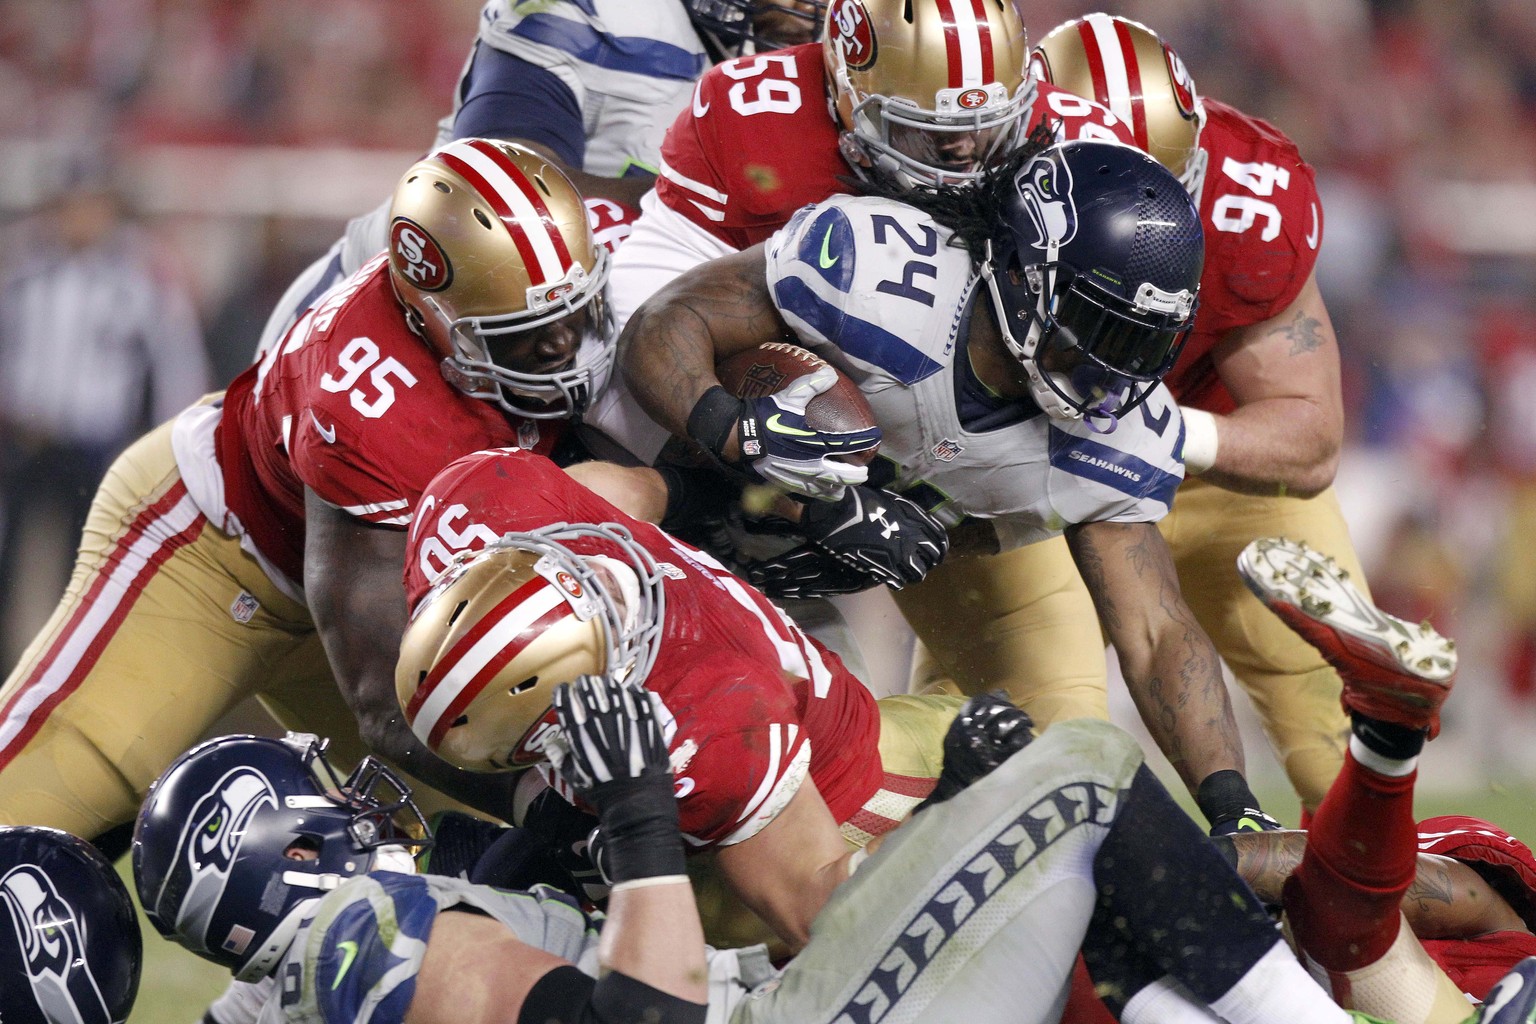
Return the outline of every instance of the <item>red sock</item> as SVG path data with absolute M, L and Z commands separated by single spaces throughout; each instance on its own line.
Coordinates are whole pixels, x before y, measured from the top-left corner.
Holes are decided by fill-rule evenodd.
M 1311 821 L 1305 856 L 1283 889 L 1283 905 L 1300 946 L 1321 965 L 1331 971 L 1349 971 L 1378 961 L 1395 940 L 1400 923 L 1399 902 L 1416 875 L 1417 835 L 1413 812 L 1413 790 L 1416 773 L 1392 779 L 1360 766 L 1348 752 L 1342 769 Z

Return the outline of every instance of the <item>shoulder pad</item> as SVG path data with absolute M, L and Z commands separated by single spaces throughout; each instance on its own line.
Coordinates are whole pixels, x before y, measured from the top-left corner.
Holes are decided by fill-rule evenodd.
M 311 994 L 324 1021 L 402 1020 L 409 1007 L 432 925 L 439 906 L 423 878 L 415 876 L 382 872 L 353 879 L 326 897 L 319 908 L 305 946 L 306 974 L 313 970 Z
M 1166 387 L 1159 385 L 1140 406 L 1119 419 L 1114 429 L 1104 433 L 1085 422 L 1050 424 L 1048 449 L 1051 468 L 1050 503 L 1066 523 L 1102 521 L 1139 522 L 1157 521 L 1167 514 L 1184 474 L 1181 458 L 1184 435 L 1183 422 Z
M 921 211 L 901 203 L 880 198 L 839 196 L 803 209 L 768 243 L 767 280 L 777 307 L 808 346 L 828 345 L 908 386 L 937 372 L 952 356 L 962 313 L 976 281 L 969 255 L 949 243 L 952 232 Z

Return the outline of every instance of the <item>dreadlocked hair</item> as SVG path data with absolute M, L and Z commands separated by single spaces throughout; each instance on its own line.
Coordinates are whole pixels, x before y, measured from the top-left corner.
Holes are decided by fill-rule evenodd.
M 960 186 L 939 186 L 921 185 L 905 189 L 885 179 L 857 182 L 860 194 L 892 199 L 919 209 L 953 232 L 948 244 L 965 250 L 975 262 L 984 259 L 988 241 L 995 241 L 1000 226 L 1004 204 L 1012 190 L 1014 177 L 1024 164 L 1055 143 L 1055 122 L 1044 121 L 1033 129 L 1025 141 L 1003 161 L 988 168 L 975 184 Z

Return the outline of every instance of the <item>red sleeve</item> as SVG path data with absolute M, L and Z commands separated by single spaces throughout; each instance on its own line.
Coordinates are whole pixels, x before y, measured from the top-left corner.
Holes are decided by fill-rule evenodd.
M 674 649 L 668 662 L 688 666 L 678 677 L 654 670 L 646 686 L 659 693 L 676 718 L 677 730 L 670 743 L 682 827 L 690 848 L 729 845 L 751 838 L 783 810 L 807 775 L 811 751 L 809 739 L 799 722 L 794 693 L 777 675 L 742 655 L 711 645 L 707 653 Z
M 853 175 L 838 149 L 837 131 L 825 103 L 825 72 L 819 43 L 728 61 L 711 69 L 698 81 L 691 106 L 681 112 L 665 137 L 661 151 L 663 165 L 655 187 L 658 200 L 736 250 L 744 249 L 770 236 L 802 206 L 848 190 L 838 179 Z
M 332 320 L 318 322 L 302 346 L 287 357 L 295 362 L 281 385 L 285 412 L 284 441 L 294 474 L 321 499 L 366 522 L 390 527 L 408 524 L 420 494 L 435 472 L 458 456 L 484 448 L 515 444 L 546 447 L 557 434 L 560 425 L 513 424 L 491 403 L 464 395 L 442 379 L 437 358 L 422 340 L 408 330 L 388 283 L 387 272 L 381 271 Z
M 1135 140 L 1129 124 L 1098 103 L 1038 79 L 1035 102 L 1030 111 L 1028 124 L 1031 131 L 1044 121 L 1054 122 L 1057 141 L 1071 141 L 1083 139 L 1115 141 L 1135 147 Z
M 1217 335 L 1275 317 L 1293 302 L 1314 269 L 1323 229 L 1321 203 L 1317 194 L 1314 172 L 1288 138 L 1273 126 L 1214 101 L 1207 101 L 1208 120 L 1200 140 L 1209 157 L 1200 206 L 1206 234 L 1206 263 L 1201 285 L 1198 332 Z
M 408 538 L 404 570 L 408 608 L 414 606 L 457 553 L 479 549 L 508 533 L 529 530 L 561 521 L 580 522 L 614 521 L 623 514 L 575 481 L 549 459 L 519 448 L 501 448 L 476 452 L 452 462 L 425 485 Z

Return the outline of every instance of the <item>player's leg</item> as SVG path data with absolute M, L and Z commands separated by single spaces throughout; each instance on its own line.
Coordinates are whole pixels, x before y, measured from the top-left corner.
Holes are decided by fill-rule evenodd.
M 1466 1015 L 1465 999 L 1425 952 L 1401 918 L 1400 903 L 1416 874 L 1418 849 L 1413 797 L 1417 758 L 1454 680 L 1454 646 L 1429 628 L 1406 623 L 1378 611 L 1332 560 L 1295 543 L 1266 539 L 1248 545 L 1238 563 L 1243 580 L 1286 623 L 1313 644 L 1340 673 L 1353 730 L 1341 771 L 1314 815 L 1303 860 L 1284 885 L 1283 900 L 1291 933 L 1319 979 L 1328 983 L 1341 1004 L 1405 1024 L 1454 1024 Z
M 912 692 L 944 692 L 974 695 L 1001 688 L 1043 728 L 1056 721 L 1085 717 L 1107 719 L 1106 660 L 1096 611 L 1064 541 L 1057 537 L 996 556 L 952 558 L 937 566 L 923 582 L 891 595 L 921 641 L 913 678 Z
M 313 631 L 304 609 L 276 590 L 237 542 L 211 527 L 189 498 L 175 466 L 168 424 L 135 443 L 111 466 L 94 500 L 71 583 L 56 610 L 0 690 L 0 823 L 50 824 L 90 839 L 134 816 L 148 784 L 221 715 L 252 690 L 266 668 Z
M 1364 581 L 1337 500 L 1331 489 L 1312 499 L 1239 495 L 1195 479 L 1181 485 L 1171 514 L 1160 525 L 1173 550 L 1183 594 L 1256 709 L 1279 759 L 1304 806 L 1315 809 L 1340 766 L 1349 725 L 1339 706 L 1340 680 L 1317 652 L 1268 614 L 1246 590 L 1231 569 L 1242 547 L 1257 536 L 1286 536 L 1334 554 L 1356 581 Z

